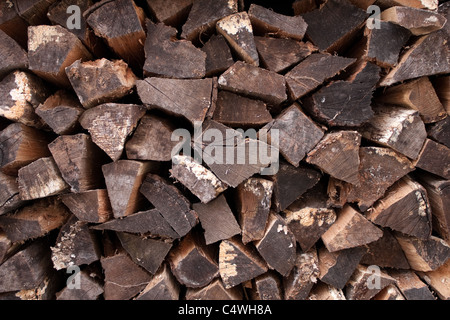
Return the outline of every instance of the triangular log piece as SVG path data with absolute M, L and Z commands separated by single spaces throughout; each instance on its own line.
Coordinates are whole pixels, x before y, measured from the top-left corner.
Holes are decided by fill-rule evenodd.
M 368 266 L 359 265 L 356 269 L 346 286 L 346 296 L 347 300 L 369 300 L 377 294 L 384 288 L 391 284 L 396 283 L 395 279 L 390 276 L 384 271 L 378 268 L 373 269 Z
M 282 286 L 282 284 L 279 276 L 276 272 L 270 271 L 266 273 L 254 278 L 252 281 L 252 287 L 249 291 L 249 295 L 252 300 L 283 300 L 284 296 Z
M 180 296 L 180 287 L 178 283 L 170 272 L 170 268 L 165 262 L 144 289 L 135 299 L 138 300 L 178 300 Z
M 436 300 L 432 293 L 428 287 L 425 283 L 421 281 L 414 271 L 408 270 L 391 270 L 387 273 L 396 280 L 396 285 L 407 300 Z
M 0 79 L 17 69 L 28 69 L 28 58 L 27 53 L 16 41 L 3 31 L 0 26 L 0 53 L 3 58 L 0 62 Z
M 4 214 L 14 210 L 22 206 L 26 202 L 20 198 L 18 184 L 16 177 L 10 176 L 0 172 L 0 216 Z
M 186 20 L 193 3 L 193 0 L 146 0 L 146 3 L 152 15 L 158 22 L 162 22 L 168 25 L 176 27 Z
M 205 63 L 206 69 L 205 76 L 208 77 L 212 76 L 217 75 L 223 72 L 234 64 L 234 60 L 232 54 L 225 38 L 221 35 L 214 35 L 202 46 L 201 50 L 207 54 Z
M 60 196 L 62 201 L 79 220 L 92 223 L 103 223 L 109 220 L 113 217 L 112 210 L 108 194 L 106 189 L 98 189 L 77 193 L 67 193 Z
M 219 279 L 215 279 L 208 285 L 202 288 L 188 288 L 186 292 L 185 299 L 188 300 L 242 300 L 243 296 L 242 289 L 238 286 L 230 288 L 225 288 L 223 282 Z
M 450 300 L 450 283 L 449 279 L 450 269 L 450 259 L 448 259 L 447 262 L 437 269 L 436 270 L 423 273 L 421 272 L 418 273 L 421 278 L 430 286 L 440 299 L 445 300 Z
M 437 175 L 448 180 L 450 177 L 450 149 L 444 145 L 436 142 L 430 139 L 426 139 L 422 149 L 419 154 L 417 158 L 414 162 L 415 167 L 416 167 Z

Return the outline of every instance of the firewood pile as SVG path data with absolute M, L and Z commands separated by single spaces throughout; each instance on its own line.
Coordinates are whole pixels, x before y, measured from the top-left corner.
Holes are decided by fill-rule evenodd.
M 308 0 L 286 1 L 209 0 L 1 0 L 0 13 L 0 299 L 121 300 L 407 300 L 450 299 L 450 22 L 450 2 L 431 0 Z

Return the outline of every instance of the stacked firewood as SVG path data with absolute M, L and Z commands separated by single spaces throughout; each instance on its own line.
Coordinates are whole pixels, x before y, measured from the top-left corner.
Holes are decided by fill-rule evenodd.
M 357 300 L 450 299 L 450 67 L 449 36 L 450 2 L 431 0 L 321 0 L 273 1 L 213 0 L 2 0 L 0 10 L 0 299 L 154 299 L 319 300 L 340 299 Z

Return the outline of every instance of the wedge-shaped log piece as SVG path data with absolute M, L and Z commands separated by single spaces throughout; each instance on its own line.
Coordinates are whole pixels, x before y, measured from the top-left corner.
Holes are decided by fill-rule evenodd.
M 343 57 L 322 53 L 314 53 L 302 61 L 290 71 L 286 75 L 286 80 L 290 95 L 293 100 L 296 100 L 320 86 L 325 81 L 333 77 L 356 61 L 356 59 Z
M 241 283 L 252 279 L 266 272 L 267 270 L 267 266 L 263 259 L 259 255 L 253 247 L 243 245 L 237 236 L 230 239 L 221 241 L 219 249 L 219 268 L 220 276 L 224 284 L 225 288 L 229 289 Z
M 419 154 L 417 158 L 414 162 L 415 167 L 422 169 L 437 175 L 446 179 L 450 179 L 450 149 L 444 145 L 436 142 L 430 139 L 426 139 L 422 149 Z
M 360 213 L 349 205 L 346 205 L 343 209 L 338 212 L 337 219 L 335 223 L 321 236 L 321 238 L 327 249 L 331 252 L 357 247 L 370 243 L 377 240 L 382 237 L 383 233 L 381 229 L 378 228 L 369 221 Z
M 159 176 L 152 174 L 147 174 L 140 188 L 140 192 L 149 200 L 162 215 L 179 236 L 182 237 L 186 235 L 198 222 L 198 215 L 190 208 L 191 204 L 175 186 Z
M 147 23 L 147 30 L 148 34 L 145 43 L 145 55 L 144 74 L 147 76 L 158 76 L 170 78 L 201 78 L 205 76 L 205 68 L 206 54 L 202 51 L 194 46 L 190 41 L 180 40 L 175 41 L 172 39 L 176 38 L 177 30 L 162 23 L 155 24 L 149 21 Z
M 19 169 L 42 157 L 47 157 L 51 155 L 47 146 L 50 140 L 48 136 L 43 132 L 19 123 L 13 123 L 0 132 L 0 147 L 1 155 L 0 160 L 2 172 L 9 175 L 17 175 Z
M 302 40 L 307 29 L 307 25 L 303 18 L 299 15 L 293 16 L 288 16 L 277 13 L 267 8 L 255 4 L 251 4 L 248 12 L 251 22 L 255 29 L 255 32 L 262 33 L 270 33 L 283 38 L 291 38 L 297 40 Z
M 0 172 L 0 215 L 7 213 L 16 209 L 23 205 L 26 202 L 20 198 L 18 184 L 16 177 L 10 176 Z
M 208 285 L 202 288 L 188 288 L 186 292 L 185 299 L 188 300 L 243 300 L 243 294 L 242 289 L 238 286 L 232 287 L 228 289 L 224 286 L 222 279 L 215 279 Z
M 390 270 L 388 274 L 396 280 L 396 285 L 400 290 L 405 298 L 408 300 L 435 300 L 435 298 L 430 290 L 427 285 L 423 282 L 419 278 L 414 271 L 408 270 Z
M 108 60 L 103 58 L 93 61 L 88 61 L 84 62 L 77 60 L 66 68 L 66 73 L 71 84 L 84 108 L 88 109 L 100 104 L 110 102 L 114 102 L 131 92 L 137 78 L 128 66 L 123 60 Z
M 271 105 L 278 105 L 287 99 L 285 80 L 283 76 L 271 71 L 267 70 L 239 61 L 238 61 L 221 75 L 218 80 L 219 88 L 225 90 L 262 100 Z
M 142 102 L 149 108 L 156 108 L 164 111 L 170 114 L 184 117 L 193 123 L 195 121 L 203 121 L 207 112 L 211 105 L 212 87 L 212 79 L 167 79 L 151 77 L 143 80 L 138 80 L 136 84 L 138 94 Z
M 172 274 L 171 275 L 170 269 L 167 264 L 164 263 L 162 267 L 158 271 L 144 289 L 135 299 L 138 300 L 178 300 L 180 295 L 180 287 Z
M 334 287 L 324 283 L 325 282 L 318 281 L 316 285 L 312 288 L 308 297 L 307 300 L 346 300 L 345 296 L 342 290 L 340 289 L 334 288 Z
M 77 193 L 69 193 L 61 195 L 60 197 L 62 201 L 79 220 L 92 223 L 102 223 L 111 219 L 113 215 L 111 206 L 106 189 L 98 189 Z
M 360 162 L 359 157 L 359 149 L 361 142 L 361 135 L 355 131 L 337 131 L 326 134 L 324 138 L 317 144 L 315 148 L 308 153 L 307 162 L 317 166 L 322 170 L 335 178 L 355 185 L 359 185 L 359 174 L 358 170 Z
M 98 300 L 103 293 L 104 292 L 103 287 L 98 278 L 98 275 L 87 268 L 79 271 L 79 288 L 75 287 L 66 286 L 60 291 L 56 293 L 56 300 L 62 300 Z
M 15 9 L 21 18 L 31 25 L 44 24 L 48 24 L 47 12 L 49 8 L 52 4 L 56 2 L 55 0 L 35 0 L 31 1 L 23 0 L 14 0 Z
M 284 219 L 277 214 L 271 213 L 269 216 L 264 235 L 262 239 L 255 242 L 255 246 L 268 265 L 270 269 L 274 269 L 284 276 L 287 276 L 295 265 L 296 257 L 296 241 L 294 236 L 288 227 Z
M 28 59 L 26 51 L 12 38 L 0 28 L 0 52 L 3 57 L 2 61 L 0 61 L 0 79 L 17 69 L 28 69 Z
M 445 300 L 450 300 L 450 286 L 449 281 L 450 263 L 450 259 L 448 259 L 447 262 L 437 269 L 433 271 L 425 272 L 426 273 L 419 272 L 419 276 L 430 286 L 440 299 Z
M 384 288 L 371 299 L 372 300 L 406 300 L 401 292 L 395 284 L 390 284 Z
M 28 23 L 23 19 L 19 15 L 17 11 L 15 6 L 5 1 L 0 4 L 0 10 L 2 11 L 2 15 L 0 19 L 0 30 L 4 31 L 7 35 L 16 40 L 23 48 L 27 48 L 27 31 Z
M 375 269 L 375 271 L 369 267 L 361 265 L 359 264 L 346 286 L 346 298 L 349 300 L 369 300 L 381 291 L 381 290 L 389 285 L 393 284 L 397 281 L 389 275 L 384 271 L 380 269 Z
M 193 0 L 154 0 L 147 0 L 146 2 L 149 8 L 152 15 L 158 22 L 162 22 L 168 25 L 173 26 L 177 26 L 186 20 L 187 17 L 192 6 Z
M 65 68 L 80 58 L 83 61 L 92 59 L 92 55 L 78 38 L 77 36 L 60 26 L 38 25 L 40 26 L 30 26 L 28 30 L 28 50 L 29 68 L 40 77 L 56 85 L 70 88 L 70 83 L 65 72 Z
M 83 113 L 79 120 L 80 124 L 89 131 L 93 142 L 97 145 L 114 161 L 118 160 L 122 155 L 126 140 L 137 126 L 139 119 L 145 115 L 145 110 L 142 106 L 131 104 L 125 104 L 107 103 L 88 110 Z
M 439 99 L 442 104 L 448 115 L 450 115 L 450 88 L 449 90 L 450 84 L 450 75 L 446 75 L 448 76 L 443 76 L 433 79 L 433 85 L 437 95 L 438 95 Z M 450 29 L 448 33 L 449 35 L 450 33 Z
M 450 117 L 446 117 L 445 119 L 438 122 L 429 127 L 427 133 L 428 133 L 428 137 L 432 139 L 437 142 L 442 144 L 449 148 L 450 148 Z
M 67 190 L 69 186 L 61 176 L 60 172 L 55 162 L 52 157 L 45 157 L 37 160 L 18 170 L 18 178 L 19 194 L 22 200 L 31 200 L 59 194 Z
M 206 57 L 205 64 L 206 70 L 205 75 L 208 77 L 219 74 L 223 72 L 234 64 L 234 62 L 232 54 L 225 38 L 221 35 L 214 35 L 202 46 L 201 50 L 206 53 Z
M 283 300 L 284 296 L 282 286 L 279 275 L 272 271 L 270 271 L 257 277 L 252 280 L 252 288 L 249 293 L 249 295 L 252 300 Z

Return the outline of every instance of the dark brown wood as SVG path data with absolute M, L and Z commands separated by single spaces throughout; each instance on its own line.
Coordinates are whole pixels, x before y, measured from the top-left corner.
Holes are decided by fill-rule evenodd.
M 400 290 L 404 297 L 408 300 L 435 300 L 435 298 L 430 290 L 426 284 L 420 280 L 420 279 L 413 271 L 407 270 L 390 270 L 388 274 L 396 280 L 396 285 Z
M 60 136 L 51 142 L 48 147 L 60 171 L 63 178 L 70 186 L 72 192 L 80 192 L 94 189 L 102 187 L 102 176 L 100 168 L 105 161 L 105 155 L 92 141 L 90 137 L 83 133 L 73 135 L 66 135 Z
M 216 251 L 210 246 L 206 246 L 202 237 L 197 234 L 189 233 L 169 252 L 168 259 L 173 274 L 177 279 L 179 283 L 190 288 L 198 288 L 206 286 L 208 284 L 219 275 L 219 266 L 216 257 Z
M 206 59 L 206 54 L 194 46 L 190 41 L 180 40 L 175 42 L 177 31 L 174 27 L 167 26 L 163 23 L 154 24 L 153 22 L 147 20 L 147 37 L 145 43 L 145 63 L 143 68 L 145 76 L 160 76 L 170 78 L 178 78 L 182 79 L 193 78 L 201 78 L 205 77 L 206 67 L 205 63 Z
M 0 79 L 17 69 L 28 69 L 28 58 L 27 53 L 16 41 L 3 31 L 0 26 L 0 54 L 4 57 L 0 63 Z
M 205 68 L 205 76 L 209 77 L 215 75 L 217 75 L 223 72 L 234 64 L 234 60 L 232 56 L 231 51 L 225 39 L 222 35 L 214 35 L 202 46 L 201 50 L 206 53 Z
M 77 273 L 77 277 L 79 277 L 79 288 L 73 288 L 66 286 L 60 291 L 56 293 L 56 299 L 59 300 L 98 300 L 104 292 L 102 283 L 100 283 L 98 271 L 95 274 L 90 268 L 86 268 Z
M 306 35 L 320 50 L 330 52 L 341 50 L 350 42 L 361 28 L 368 15 L 365 11 L 354 6 L 346 0 L 330 0 L 318 9 L 304 14 L 302 16 L 308 26 L 306 31 Z
M 149 9 L 152 15 L 158 22 L 162 22 L 167 25 L 174 26 L 174 27 L 178 26 L 185 21 L 193 4 L 193 0 L 154 0 L 147 0 L 146 2 Z
M 308 296 L 319 275 L 319 264 L 317 252 L 315 247 L 314 247 L 304 253 L 297 249 L 297 254 L 294 267 L 288 276 L 283 279 L 283 286 L 285 290 L 285 300 L 305 300 Z
M 147 174 L 139 190 L 155 207 L 162 215 L 180 237 L 184 236 L 198 223 L 198 217 L 194 210 L 191 210 L 191 204 L 177 188 L 166 180 L 155 174 Z
M 432 235 L 429 239 L 423 240 L 413 237 L 396 233 L 395 235 L 405 254 L 412 269 L 416 271 L 421 271 L 426 272 L 435 270 L 444 264 L 450 256 L 450 246 L 442 239 Z
M 7 175 L 1 172 L 0 173 L 0 216 L 4 214 L 14 210 L 22 206 L 26 202 L 20 198 L 18 184 L 16 177 Z
M 442 266 L 437 269 L 433 271 L 425 272 L 426 273 L 420 272 L 418 273 L 419 277 L 427 283 L 431 287 L 433 291 L 440 299 L 445 300 L 450 300 L 450 286 L 447 280 L 448 278 L 448 274 L 450 270 L 450 260 L 448 259 Z
M 318 166 L 323 171 L 335 178 L 355 185 L 359 185 L 359 174 L 358 170 L 360 162 L 359 157 L 359 149 L 361 142 L 361 135 L 355 131 L 337 131 L 326 134 L 321 141 L 317 144 L 315 148 L 309 152 L 306 161 L 311 164 Z
M 376 0 L 349 0 L 352 4 L 364 10 L 367 10 L 368 7 L 376 2 Z
M 260 240 L 264 235 L 266 224 L 270 210 L 273 187 L 273 182 L 265 179 L 252 177 L 243 182 L 237 187 L 235 196 L 239 223 L 242 230 L 242 241 L 245 245 L 251 241 Z
M 145 108 L 139 105 L 129 104 L 106 103 L 106 104 L 99 105 L 84 112 L 79 119 L 80 124 L 89 131 L 92 141 L 98 146 L 114 161 L 118 160 L 122 155 L 126 140 L 137 126 L 140 119 L 145 113 Z
M 21 168 L 18 172 L 18 185 L 20 198 L 23 200 L 30 200 L 42 198 L 63 193 L 69 189 L 69 185 L 63 179 L 55 162 L 52 157 L 43 157 Z
M 388 7 L 397 6 L 405 6 L 415 8 L 428 9 L 433 10 L 437 9 L 438 5 L 438 1 L 434 0 L 376 0 L 377 4 L 383 9 Z
M 384 288 L 391 284 L 395 284 L 395 279 L 390 276 L 384 271 L 380 269 L 379 273 L 374 272 L 366 266 L 359 265 L 356 269 L 346 286 L 346 296 L 347 300 L 368 300 L 372 298 L 377 294 Z M 371 286 L 367 285 L 371 283 Z
M 62 201 L 79 220 L 92 223 L 103 223 L 109 220 L 113 217 L 112 210 L 107 191 L 106 189 L 98 189 L 77 193 L 69 193 L 61 195 L 60 197 Z
M 150 109 L 155 108 L 162 110 L 170 114 L 178 116 L 183 116 L 193 123 L 195 121 L 203 121 L 207 112 L 211 105 L 212 87 L 212 79 L 167 79 L 152 77 L 136 81 L 137 92 L 144 105 Z
M 104 0 L 90 7 L 88 10 L 83 13 L 87 23 L 98 37 L 103 38 L 111 50 L 117 55 L 134 68 L 142 68 L 144 61 L 144 44 L 146 36 L 144 28 L 145 16 L 143 9 L 137 6 L 133 0 L 120 0 L 118 1 Z M 121 19 L 110 19 L 112 11 Z
M 308 300 L 346 300 L 345 296 L 342 290 L 335 288 L 320 281 L 319 281 L 312 288 L 308 297 Z
M 447 147 L 430 139 L 426 139 L 422 149 L 419 154 L 417 158 L 414 162 L 415 167 L 419 168 L 437 175 L 446 179 L 450 179 L 450 148 Z
M 450 76 L 441 76 L 443 77 L 434 78 L 432 82 L 437 95 L 438 95 L 439 99 L 442 104 L 448 115 L 450 115 L 450 90 L 448 89 L 450 86 Z
M 4 262 L 9 256 L 15 252 L 15 250 L 20 246 L 17 244 L 13 244 L 13 242 L 9 239 L 4 231 L 0 231 L 0 264 Z
M 145 238 L 141 236 L 123 232 L 116 232 L 117 235 L 122 245 L 122 246 L 134 262 L 152 274 L 156 273 L 172 246 L 172 243 L 164 240 L 151 239 Z
M 6 174 L 16 176 L 20 168 L 42 157 L 46 157 L 51 156 L 47 145 L 50 140 L 48 136 L 43 132 L 19 123 L 13 123 L 0 132 L 1 167 L 1 171 Z
M 79 130 L 79 124 L 78 119 L 84 110 L 78 100 L 76 96 L 69 92 L 64 90 L 59 90 L 49 97 L 41 104 L 37 107 L 35 111 L 38 116 L 42 118 L 45 123 L 57 134 L 62 135 L 72 134 Z
M 219 268 L 220 276 L 223 282 L 224 286 L 228 289 L 246 281 L 250 280 L 266 272 L 267 270 L 267 265 L 253 247 L 243 245 L 238 236 L 230 239 L 221 241 L 219 249 Z
M 110 60 L 103 58 L 98 60 L 82 62 L 78 60 L 68 66 L 65 70 L 69 80 L 79 99 L 84 108 L 88 109 L 100 104 L 110 102 L 114 102 L 130 93 L 135 84 L 137 78 L 127 64 L 122 60 Z
M 200 42 L 204 34 L 206 36 L 212 33 L 218 20 L 227 16 L 238 12 L 238 0 L 220 0 L 212 2 L 205 0 L 194 0 L 186 22 L 183 26 L 182 29 L 181 37 L 194 42 Z
M 44 24 L 48 23 L 47 13 L 48 9 L 52 4 L 56 2 L 56 0 L 14 0 L 15 8 L 20 17 L 21 17 L 27 22 L 31 25 Z
M 4 98 L 0 104 L 0 116 L 13 121 L 22 123 L 28 126 L 39 128 L 43 128 L 43 120 L 36 115 L 35 110 L 49 95 L 49 91 L 41 79 L 28 72 L 20 71 L 15 71 L 5 77 L 0 83 L 0 93 Z
M 290 96 L 294 100 L 296 100 L 317 88 L 325 81 L 333 77 L 356 61 L 357 59 L 340 57 L 340 56 L 321 53 L 314 53 L 302 61 L 290 71 L 286 75 L 286 81 Z
M 271 105 L 277 106 L 287 99 L 285 81 L 284 77 L 274 72 L 267 70 L 238 61 L 221 75 L 218 81 L 219 85 L 219 89 L 227 90 L 239 94 L 262 100 Z
M 202 288 L 188 288 L 186 292 L 185 299 L 188 300 L 242 300 L 243 296 L 242 289 L 238 286 L 233 287 L 228 289 L 224 287 L 223 282 L 219 279 L 215 279 L 208 285 Z
M 338 212 L 336 221 L 321 237 L 322 240 L 328 251 L 332 252 L 361 246 L 377 240 L 382 237 L 383 233 L 381 229 L 378 228 L 364 217 L 364 216 L 348 204 L 343 209 Z
M 70 83 L 65 72 L 65 68 L 77 60 L 85 61 L 92 59 L 92 55 L 83 44 L 75 35 L 59 25 L 54 26 L 42 25 L 37 26 L 30 26 L 28 30 L 28 49 L 29 69 L 42 78 L 59 86 L 70 88 Z
M 390 284 L 384 288 L 371 299 L 372 300 L 406 300 L 398 288 L 395 284 Z
M 450 148 L 450 117 L 446 117 L 445 119 L 437 122 L 428 128 L 428 137 L 435 141 L 444 145 L 449 148 Z
M 88 223 L 78 220 L 73 214 L 60 230 L 55 245 L 51 247 L 52 254 L 51 258 L 53 262 L 53 267 L 57 270 L 65 269 L 70 266 L 74 265 L 79 266 L 84 265 L 88 265 L 100 259 L 100 248 L 93 230 L 89 229 Z
M 366 252 L 366 248 L 363 246 L 346 249 L 333 252 L 329 252 L 326 247 L 323 247 L 318 250 L 318 263 L 320 271 L 320 275 L 318 277 L 321 281 L 330 285 L 338 289 L 343 289 L 357 267 L 361 259 Z
M 279 275 L 272 271 L 266 273 L 254 278 L 252 281 L 252 288 L 249 294 L 252 300 L 283 300 L 284 296 L 281 281 Z
M 8 35 L 19 43 L 23 48 L 27 48 L 27 31 L 28 23 L 23 19 L 19 15 L 13 2 L 7 2 L 5 1 L 0 4 L 0 10 L 2 14 L 0 18 L 0 30 L 4 31 Z
M 145 288 L 142 291 L 135 299 L 138 300 L 178 300 L 180 296 L 180 287 L 178 283 L 170 272 L 170 268 L 165 262 L 156 274 L 152 278 Z
M 44 236 L 53 230 L 58 229 L 64 224 L 71 214 L 64 205 L 58 200 L 53 197 L 36 201 L 17 210 L 16 212 L 7 214 L 0 217 L 0 223 L 9 240 L 13 242 L 22 242 L 31 239 L 35 239 Z
M 333 82 L 320 89 L 309 98 L 305 99 L 304 104 L 305 110 L 311 114 L 318 120 L 325 123 L 330 126 L 358 126 L 369 120 L 373 115 L 371 104 L 372 94 L 379 79 L 380 68 L 371 62 L 364 61 L 357 64 L 356 69 L 346 81 L 340 80 Z
M 366 216 L 369 220 L 378 225 L 385 227 L 422 239 L 426 239 L 430 237 L 432 229 L 432 223 L 431 208 L 428 199 L 426 190 L 418 183 L 406 176 L 393 185 L 387 192 L 384 198 L 380 199 L 368 212 Z

